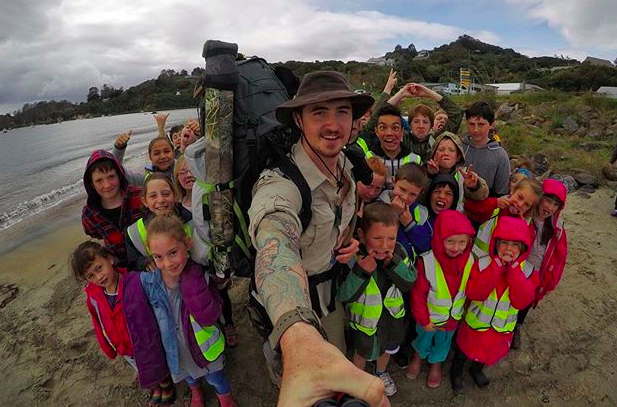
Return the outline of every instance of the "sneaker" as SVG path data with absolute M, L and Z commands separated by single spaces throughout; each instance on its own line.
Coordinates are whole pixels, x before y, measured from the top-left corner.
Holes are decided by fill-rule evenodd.
M 617 217 L 617 209 L 616 209 L 612 211 L 611 216 L 616 217 Z
M 393 396 L 397 391 L 396 385 L 391 377 L 388 372 L 384 372 L 380 374 L 376 374 L 376 376 L 380 378 L 384 384 L 385 392 L 386 396 Z

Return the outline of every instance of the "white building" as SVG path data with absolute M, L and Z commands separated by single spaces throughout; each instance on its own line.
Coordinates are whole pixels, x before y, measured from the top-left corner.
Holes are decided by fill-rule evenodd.
M 395 60 L 391 58 L 386 59 L 385 57 L 374 57 L 367 60 L 366 63 L 373 64 L 380 66 L 394 66 L 395 62 Z
M 617 98 L 617 87 L 603 86 L 596 91 L 596 95 L 600 95 L 612 98 Z
M 538 86 L 523 82 L 519 83 L 497 83 L 489 84 L 487 85 L 497 88 L 497 95 L 507 95 L 514 92 L 532 92 L 545 91 L 544 89 Z

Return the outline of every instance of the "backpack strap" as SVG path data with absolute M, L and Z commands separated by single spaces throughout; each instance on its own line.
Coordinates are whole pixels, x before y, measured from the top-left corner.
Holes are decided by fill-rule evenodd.
M 311 190 L 306 180 L 295 163 L 293 163 L 282 148 L 277 146 L 272 146 L 275 153 L 274 166 L 279 168 L 279 169 L 283 175 L 294 183 L 300 192 L 302 203 L 301 209 L 298 215 L 302 227 L 302 231 L 306 230 L 312 219 L 312 211 L 311 207 L 312 203 L 312 197 Z

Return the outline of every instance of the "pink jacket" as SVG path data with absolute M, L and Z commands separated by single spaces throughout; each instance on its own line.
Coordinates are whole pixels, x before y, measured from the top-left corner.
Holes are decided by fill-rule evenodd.
M 543 189 L 544 195 L 553 195 L 560 199 L 562 203 L 560 207 L 551 218 L 554 231 L 552 238 L 548 242 L 545 254 L 539 271 L 540 279 L 540 283 L 536 291 L 536 295 L 533 304 L 535 308 L 539 302 L 547 293 L 554 290 L 558 284 L 562 276 L 566 262 L 567 252 L 567 238 L 563 220 L 561 214 L 565 204 L 567 193 L 566 187 L 560 182 L 556 180 L 548 179 L 543 182 Z

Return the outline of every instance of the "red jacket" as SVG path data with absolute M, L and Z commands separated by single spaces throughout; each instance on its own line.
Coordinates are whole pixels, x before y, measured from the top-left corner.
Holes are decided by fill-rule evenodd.
M 459 289 L 463 275 L 464 268 L 471 254 L 471 248 L 473 244 L 473 236 L 475 232 L 469 220 L 460 212 L 453 210 L 446 210 L 439 214 L 436 219 L 431 244 L 432 250 L 438 263 L 441 267 L 452 298 L 456 295 Z M 424 327 L 430 323 L 429 311 L 427 304 L 428 294 L 430 290 L 430 283 L 426 277 L 422 257 L 419 255 L 416 263 L 417 279 L 411 291 L 411 308 L 413 317 L 418 324 Z M 450 236 L 463 234 L 470 235 L 469 242 L 464 252 L 455 258 L 451 258 L 445 253 L 444 240 Z M 448 331 L 454 331 L 459 323 L 451 317 L 447 323 L 439 328 Z
M 91 315 L 96 337 L 103 351 L 110 359 L 114 359 L 118 355 L 134 357 L 134 352 L 132 342 L 128 330 L 123 309 L 123 278 L 126 272 L 126 269 L 117 269 L 119 276 L 117 300 L 113 309 L 111 309 L 103 288 L 89 282 L 84 289 L 86 293 L 88 310 Z
M 546 195 L 553 195 L 560 199 L 562 204 L 552 217 L 546 220 L 552 222 L 554 232 L 552 238 L 548 242 L 545 254 L 543 258 L 539 272 L 540 283 L 536 291 L 534 302 L 534 308 L 538 303 L 549 292 L 554 290 L 562 277 L 566 262 L 567 252 L 567 238 L 563 220 L 560 215 L 565 205 L 567 194 L 567 188 L 560 182 L 552 179 L 548 179 L 543 182 L 543 193 Z
M 499 298 L 509 286 L 509 295 L 512 306 L 519 310 L 525 309 L 533 301 L 538 283 L 538 274 L 535 270 L 528 279 L 524 276 L 519 263 L 527 258 L 529 253 L 530 241 L 527 224 L 524 220 L 505 216 L 499 219 L 490 243 L 491 264 L 480 272 L 479 262 L 474 263 L 466 289 L 467 300 L 478 301 L 485 301 L 494 289 Z M 494 364 L 508 354 L 513 333 L 500 333 L 491 328 L 484 331 L 477 331 L 471 328 L 467 323 L 463 321 L 457 335 L 457 344 L 462 352 L 471 360 L 487 364 Z M 504 239 L 524 242 L 526 247 L 515 262 L 507 266 L 503 265 L 495 253 L 495 241 L 497 237 Z

